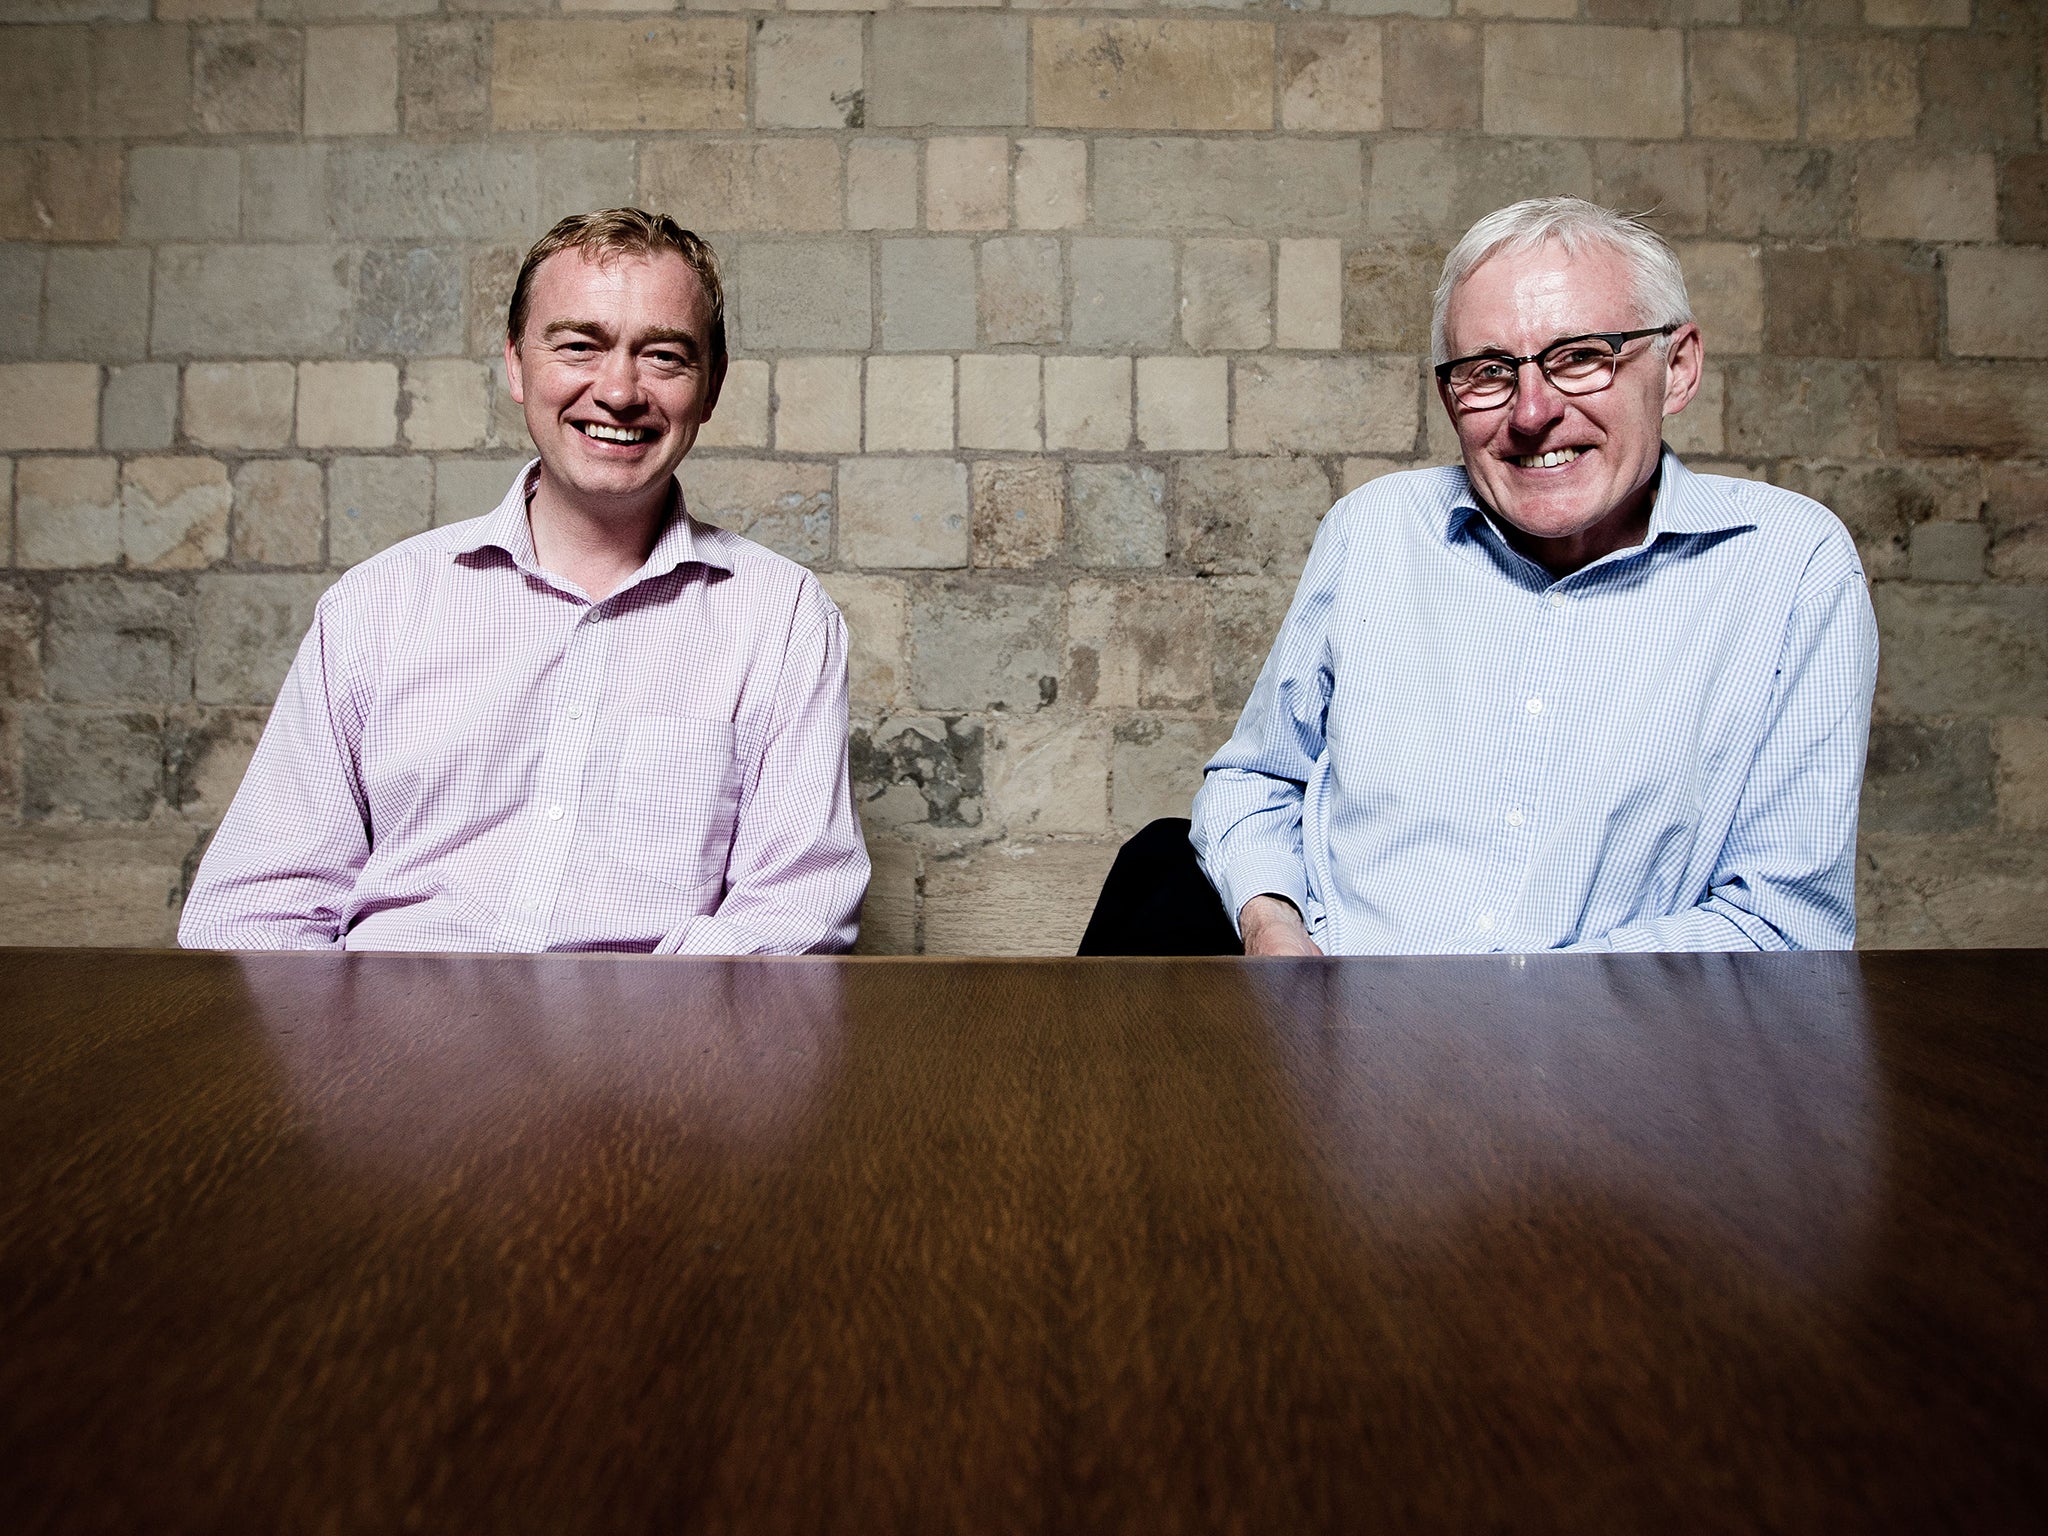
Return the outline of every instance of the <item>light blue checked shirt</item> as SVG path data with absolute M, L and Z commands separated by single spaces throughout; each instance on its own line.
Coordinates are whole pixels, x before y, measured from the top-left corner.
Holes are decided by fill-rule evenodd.
M 1194 809 L 1193 844 L 1233 919 L 1250 897 L 1271 892 L 1296 903 L 1325 953 L 1846 948 L 1854 943 L 1854 840 L 1878 647 L 1874 618 L 1853 540 L 1827 508 L 1780 488 L 1688 471 L 1667 449 L 1648 538 L 1557 581 L 1506 545 L 1456 466 L 1389 474 L 1351 492 L 1326 515 L 1284 625 L 1231 739 L 1211 761 Z

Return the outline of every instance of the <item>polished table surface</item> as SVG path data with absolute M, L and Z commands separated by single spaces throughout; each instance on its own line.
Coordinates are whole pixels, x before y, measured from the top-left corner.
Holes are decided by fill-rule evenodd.
M 0 1523 L 6 1530 L 467 1531 L 2040 1531 L 2048 1520 L 2048 953 L 1322 961 L 657 961 L 611 958 L 238 957 L 0 950 Z

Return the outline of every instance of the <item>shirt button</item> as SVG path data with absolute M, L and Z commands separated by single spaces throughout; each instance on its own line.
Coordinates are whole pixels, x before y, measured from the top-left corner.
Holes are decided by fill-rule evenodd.
M 1563 606 L 1565 599 L 1560 593 L 1554 591 L 1548 594 L 1548 602 L 1554 608 Z
M 573 720 L 581 718 L 584 712 L 582 706 L 577 704 L 573 704 L 568 707 L 567 712 L 568 717 Z
M 1542 710 L 1543 703 L 1540 697 L 1531 696 L 1526 700 L 1525 707 L 1527 712 L 1531 715 L 1539 714 Z
M 1493 925 L 1493 915 L 1489 912 L 1480 912 L 1477 917 L 1477 926 L 1483 930 L 1490 930 Z
M 560 805 L 553 805 L 548 808 L 546 812 L 547 819 L 551 821 L 559 821 L 564 816 L 564 808 Z
M 1509 811 L 1506 817 L 1507 824 L 1512 827 L 1520 827 L 1524 821 L 1524 813 L 1518 808 Z

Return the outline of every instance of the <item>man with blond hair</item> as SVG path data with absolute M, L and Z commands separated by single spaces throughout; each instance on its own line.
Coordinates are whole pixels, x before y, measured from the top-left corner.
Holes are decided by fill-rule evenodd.
M 179 930 L 187 947 L 541 951 L 594 949 L 696 954 L 831 952 L 851 946 L 869 870 L 847 784 L 846 626 L 809 571 L 688 514 L 673 473 L 715 408 L 726 367 L 723 289 L 711 248 L 667 217 L 627 208 L 563 219 L 527 254 L 512 295 L 503 358 L 538 453 L 493 512 L 408 539 L 350 570 L 322 598 L 243 783 L 197 874 Z
M 1661 442 L 1661 425 L 1697 393 L 1704 355 L 1676 255 L 1643 223 L 1574 198 L 1523 201 L 1481 219 L 1448 256 L 1434 304 L 1433 345 L 1439 397 L 1460 438 L 1462 466 L 1389 474 L 1351 492 L 1326 515 L 1284 625 L 1231 739 L 1209 764 L 1193 817 L 1192 844 L 1248 954 L 1843 948 L 1854 942 L 1854 835 L 1876 661 L 1875 622 L 1853 541 L 1828 509 L 1780 488 L 1689 472 Z

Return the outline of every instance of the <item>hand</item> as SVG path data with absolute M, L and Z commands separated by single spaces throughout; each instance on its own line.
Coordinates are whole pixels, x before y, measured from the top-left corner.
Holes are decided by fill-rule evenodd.
M 1320 956 L 1323 952 L 1310 937 L 1300 912 L 1289 900 L 1271 895 L 1259 895 L 1246 902 L 1238 917 L 1246 956 Z

